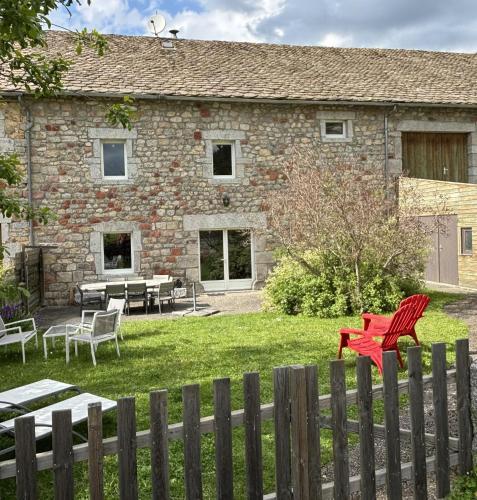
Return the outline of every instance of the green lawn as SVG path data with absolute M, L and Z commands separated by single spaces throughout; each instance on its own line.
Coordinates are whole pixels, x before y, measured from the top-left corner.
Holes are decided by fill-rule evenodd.
M 79 385 L 82 390 L 114 399 L 124 396 L 136 396 L 138 429 L 146 429 L 148 425 L 148 394 L 151 390 L 165 388 L 169 390 L 170 423 L 181 421 L 181 386 L 193 383 L 201 383 L 202 416 L 213 414 L 212 382 L 216 378 L 227 377 L 231 379 L 233 409 L 243 408 L 242 375 L 248 371 L 260 371 L 262 402 L 270 402 L 272 398 L 272 368 L 279 365 L 302 364 L 315 364 L 319 365 L 320 393 L 329 392 L 329 371 L 328 362 L 336 356 L 339 328 L 346 326 L 359 327 L 359 318 L 319 319 L 283 316 L 267 313 L 203 318 L 187 318 L 174 321 L 160 320 L 125 322 L 123 328 L 125 340 L 120 343 L 121 359 L 117 358 L 113 345 L 102 344 L 97 351 L 98 366 L 93 368 L 88 346 L 80 346 L 79 358 L 73 357 L 69 366 L 65 366 L 63 346 L 59 341 L 46 362 L 41 350 L 35 351 L 31 344 L 28 349 L 26 366 L 22 365 L 20 352 L 16 346 L 0 352 L 0 388 L 3 390 L 47 377 Z M 432 293 L 432 301 L 425 318 L 420 321 L 417 330 L 423 345 L 426 372 L 430 370 L 430 346 L 432 342 L 443 341 L 449 343 L 448 362 L 454 359 L 453 342 L 467 335 L 467 328 L 463 322 L 451 318 L 442 312 L 443 304 L 458 299 L 456 295 Z M 209 435 L 203 439 L 204 498 L 215 498 L 213 438 Z M 234 434 L 234 464 L 236 499 L 244 498 L 243 429 L 235 429 Z M 273 436 L 271 424 L 266 423 L 263 429 L 264 477 L 266 492 L 274 491 L 273 460 Z M 180 443 L 176 442 L 171 445 L 171 481 L 174 498 L 183 499 L 183 463 Z M 138 473 L 141 498 L 150 498 L 149 459 L 147 449 L 138 454 Z M 118 486 L 115 457 L 109 457 L 105 460 L 107 472 L 105 486 L 108 498 L 117 498 Z M 86 467 L 82 464 L 75 466 L 76 498 L 87 498 L 86 481 Z M 41 472 L 40 477 L 41 498 L 51 498 L 51 472 Z M 354 372 L 355 356 L 352 352 L 346 352 L 347 387 L 355 386 Z M 0 483 L 0 497 L 10 498 L 14 490 L 14 481 L 7 480 Z M 105 435 L 114 435 L 116 421 L 113 413 L 105 417 Z M 330 458 L 329 439 L 323 439 L 323 454 L 325 459 Z M 51 444 L 46 439 L 38 445 L 41 451 Z M 404 348 L 411 343 L 403 340 L 400 345 Z M 379 381 L 377 371 L 373 369 L 374 380 Z

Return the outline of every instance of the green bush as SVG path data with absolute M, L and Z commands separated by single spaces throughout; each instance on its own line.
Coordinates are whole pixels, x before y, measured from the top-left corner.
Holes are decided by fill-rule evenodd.
M 362 281 L 361 290 L 361 296 L 362 308 L 356 297 L 356 279 L 353 273 L 339 265 L 337 261 L 331 257 L 326 257 L 310 251 L 304 254 L 303 258 L 314 271 L 309 270 L 295 259 L 283 255 L 278 257 L 278 263 L 269 276 L 265 289 L 265 308 L 288 314 L 302 314 L 306 316 L 333 317 L 359 313 L 363 310 L 376 313 L 388 312 L 394 310 L 402 298 L 420 290 L 420 283 L 416 280 L 405 280 L 397 276 L 383 272 L 375 265 L 364 263 L 362 267 L 361 277 Z
M 455 479 L 453 483 L 451 492 L 447 499 L 452 500 L 471 500 L 477 498 L 477 467 L 472 472 L 466 475 L 459 476 Z

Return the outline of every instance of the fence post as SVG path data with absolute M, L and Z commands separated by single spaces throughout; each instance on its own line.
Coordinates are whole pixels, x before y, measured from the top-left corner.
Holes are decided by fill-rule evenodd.
M 472 441 L 472 449 L 473 453 L 477 453 L 477 352 L 473 351 L 470 354 L 470 386 L 471 408 L 471 416 L 473 432 Z
M 103 455 L 102 432 L 102 415 L 101 402 L 88 404 L 88 467 L 89 489 L 90 500 L 103 500 L 104 496 L 103 469 Z
M 290 431 L 290 401 L 289 378 L 289 367 L 279 367 L 273 369 L 274 385 L 274 415 L 275 437 L 275 464 L 276 492 L 277 500 L 292 500 L 291 482 Z
M 214 380 L 214 422 L 215 444 L 216 480 L 217 500 L 233 500 L 233 465 L 232 442 L 231 411 L 231 402 L 230 379 L 226 378 Z
M 330 362 L 331 394 L 332 425 L 333 433 L 334 480 L 334 496 L 335 500 L 346 500 L 350 497 L 349 474 L 348 438 L 347 427 L 346 383 L 345 380 L 345 369 L 344 360 L 335 360 Z
M 168 421 L 167 392 L 165 389 L 160 391 L 155 391 L 150 393 L 150 421 L 151 443 L 151 464 L 152 498 L 155 500 L 169 500 L 170 493 L 169 480 L 168 434 Z
M 390 500 L 400 500 L 402 496 L 400 449 L 399 408 L 399 400 L 397 382 L 397 360 L 396 351 L 383 352 L 383 375 L 384 397 L 384 412 L 386 452 L 386 469 L 387 495 Z
M 55 499 L 60 500 L 72 500 L 74 496 L 73 469 L 73 455 L 72 449 L 73 445 L 72 422 L 71 409 L 58 411 L 52 411 L 52 440 Z
M 136 447 L 136 428 L 135 399 L 132 397 L 118 399 L 118 414 L 117 418 L 118 446 L 119 477 L 120 495 L 121 500 L 134 500 L 138 498 L 137 468 Z
M 413 479 L 414 497 L 424 500 L 427 500 L 427 479 L 426 456 L 425 429 L 423 387 L 422 360 L 422 354 L 420 345 L 407 348 L 408 361 L 409 397 L 410 403 L 409 407 L 410 415 L 412 457 L 413 469 Z
M 34 416 L 26 416 L 15 419 L 15 445 L 16 467 L 16 496 L 18 500 L 37 500 L 36 455 L 35 425 Z
M 471 471 L 473 466 L 472 449 L 472 435 L 473 433 L 470 406 L 470 370 L 469 343 L 469 339 L 461 339 L 456 341 L 455 347 L 456 349 L 456 380 L 457 402 L 457 408 L 459 428 L 459 470 L 462 475 Z
M 201 445 L 200 422 L 200 386 L 197 384 L 191 385 L 183 386 L 182 390 L 183 396 L 183 409 L 184 413 L 183 417 L 184 441 L 184 459 L 186 490 L 186 496 L 187 500 L 202 500 L 202 489 L 201 462 Z
M 449 468 L 449 441 L 448 418 L 447 387 L 446 358 L 446 347 L 445 343 L 433 343 L 432 348 L 433 399 L 436 443 L 436 493 L 438 498 L 444 498 L 450 491 Z
M 321 475 L 320 423 L 319 402 L 318 373 L 318 369 L 316 365 L 307 365 L 305 369 L 307 397 L 307 419 L 308 425 L 307 429 L 308 439 L 309 484 L 309 498 L 315 500 L 321 500 L 322 496 Z
M 259 374 L 255 372 L 244 374 L 244 414 L 245 436 L 245 453 L 246 465 L 247 487 L 247 496 L 248 500 L 263 500 L 263 481 L 262 458 L 261 427 L 260 390 Z
M 293 498 L 297 500 L 309 500 L 308 442 L 307 429 L 307 404 L 306 381 L 305 368 L 302 366 L 291 366 L 290 371 L 291 421 L 292 451 L 292 472 Z
M 362 500 L 374 500 L 376 497 L 375 474 L 375 458 L 374 441 L 373 418 L 371 364 L 371 359 L 367 356 L 359 356 L 357 359 L 357 367 L 356 371 L 357 375 L 358 402 L 359 416 L 360 460 L 360 474 L 361 478 L 360 485 L 361 490 L 360 492 Z

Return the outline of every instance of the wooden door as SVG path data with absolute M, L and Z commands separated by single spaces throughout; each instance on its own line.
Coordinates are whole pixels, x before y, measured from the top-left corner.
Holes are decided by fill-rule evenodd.
M 439 228 L 439 282 L 458 285 L 458 247 L 457 224 L 457 215 L 450 215 L 448 216 L 442 216 L 441 221 L 442 227 Z
M 433 216 L 419 218 L 424 224 L 433 229 L 431 237 L 430 249 L 424 275 L 426 281 L 438 282 L 457 285 L 459 284 L 458 273 L 458 249 L 457 226 L 457 215 L 450 215 L 448 216 L 439 216 L 439 221 L 437 227 Z
M 402 134 L 402 148 L 403 170 L 409 177 L 455 182 L 468 182 L 467 139 L 467 134 L 451 133 L 421 133 L 407 132 Z
M 420 219 L 423 224 L 427 226 L 428 230 L 432 230 L 429 252 L 427 257 L 427 261 L 424 274 L 425 281 L 439 282 L 439 235 L 437 230 L 433 230 L 433 226 L 435 225 L 434 217 L 421 217 Z

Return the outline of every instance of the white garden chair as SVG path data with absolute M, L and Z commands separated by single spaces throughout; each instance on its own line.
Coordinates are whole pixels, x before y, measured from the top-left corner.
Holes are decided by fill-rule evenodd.
M 69 342 L 75 342 L 75 355 L 78 356 L 78 342 L 89 343 L 94 366 L 97 366 L 95 352 L 100 343 L 108 341 L 114 341 L 116 345 L 116 351 L 119 358 L 120 354 L 117 333 L 117 325 L 120 312 L 116 309 L 111 311 L 100 311 L 95 313 L 91 325 L 83 324 L 79 330 L 80 333 L 71 336 L 67 336 L 67 352 L 69 352 Z
M 123 334 L 121 330 L 121 319 L 125 309 L 126 300 L 124 299 L 110 298 L 108 304 L 107 311 L 119 310 L 119 314 L 117 322 L 117 331 L 120 335 L 123 341 Z M 84 325 L 91 328 L 93 317 L 99 310 L 83 310 L 82 313 L 81 322 L 79 326 L 81 327 Z
M 4 345 L 5 346 L 10 344 L 19 343 L 21 344 L 23 362 L 25 365 L 26 360 L 25 353 L 25 345 L 30 339 L 35 338 L 35 346 L 38 348 L 37 330 L 34 318 L 28 318 L 7 323 L 4 323 L 2 318 L 0 316 L 0 346 Z

